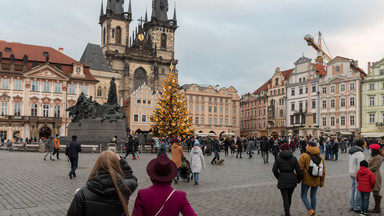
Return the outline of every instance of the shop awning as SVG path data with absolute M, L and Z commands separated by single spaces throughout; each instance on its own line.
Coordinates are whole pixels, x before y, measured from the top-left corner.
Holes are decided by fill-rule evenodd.
M 340 132 L 341 135 L 352 135 L 352 132 Z

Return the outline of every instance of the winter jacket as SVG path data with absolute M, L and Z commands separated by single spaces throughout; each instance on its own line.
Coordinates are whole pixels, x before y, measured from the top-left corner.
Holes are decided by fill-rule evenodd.
M 216 151 L 220 152 L 220 145 L 218 140 L 216 138 L 213 143 L 213 150 Z
M 172 153 L 172 161 L 176 164 L 177 168 L 180 168 L 181 166 L 181 160 L 183 156 L 184 158 L 184 154 L 181 146 L 179 143 L 175 142 L 172 146 L 171 155 Z
M 274 175 L 278 180 L 277 188 L 282 189 L 287 189 L 296 187 L 298 182 L 300 182 L 303 177 L 303 174 L 300 168 L 299 164 L 297 160 L 290 151 L 282 151 L 276 159 L 272 170 Z
M 261 151 L 269 151 L 269 143 L 267 139 L 263 139 L 261 142 L 261 146 L 260 147 Z
M 381 190 L 382 176 L 381 178 L 380 167 L 381 167 L 382 159 L 381 155 L 377 155 L 372 157 L 368 160 L 368 169 L 369 169 L 374 173 L 376 181 L 376 184 L 374 188 L 373 187 L 373 191 L 379 191 Z
M 46 139 L 46 144 L 45 145 L 47 152 L 53 152 L 54 150 L 54 144 L 52 139 L 48 139 L 47 141 Z
M 348 152 L 349 154 L 349 172 L 350 176 L 355 177 L 360 167 L 360 163 L 363 159 L 364 161 L 364 156 L 363 149 L 360 147 L 357 146 L 350 148 Z
M 253 149 L 254 144 L 253 140 L 249 140 L 247 146 L 246 152 L 252 152 L 252 147 Z
M 135 202 L 133 211 L 131 216 L 154 216 L 160 209 L 163 205 L 165 201 L 174 189 L 172 188 L 171 183 L 161 183 L 153 182 L 153 185 L 148 188 L 143 189 L 139 190 Z M 195 216 L 197 215 L 192 208 L 188 200 L 184 191 L 179 191 L 175 190 L 175 191 L 169 199 L 167 203 L 158 215 L 159 216 L 178 216 L 180 212 L 184 216 Z
M 54 149 L 59 149 L 60 147 L 60 139 L 58 137 L 54 138 L 54 142 L 53 140 L 54 144 Z
M 120 201 L 110 175 L 108 171 L 99 171 L 95 176 L 91 178 L 87 185 L 77 192 L 68 210 L 67 215 L 70 216 L 92 216 L 96 215 L 103 216 L 121 216 L 124 212 L 123 206 Z M 137 180 L 133 173 L 131 168 L 125 160 L 121 158 L 120 162 L 120 166 L 124 174 L 124 180 L 117 178 L 117 180 L 119 189 L 123 195 L 128 198 L 134 192 L 137 187 Z
M 308 186 L 318 186 L 322 187 L 324 186 L 325 174 L 326 174 L 325 169 L 324 158 L 320 156 L 320 152 L 319 148 L 310 146 L 311 147 L 307 147 L 307 152 L 308 152 L 314 156 L 319 156 L 321 157 L 323 165 L 323 175 L 320 177 L 316 177 L 309 175 L 308 171 L 311 158 L 308 154 L 304 153 L 303 153 L 299 159 L 299 165 L 303 173 L 303 177 L 302 184 L 304 184 Z
M 205 168 L 205 164 L 204 157 L 202 151 L 199 146 L 194 146 L 191 151 L 190 154 L 189 160 L 191 165 L 192 172 L 195 173 L 200 173 L 203 167 L 204 168 Z
M 82 151 L 80 143 L 79 143 L 76 141 L 72 141 L 67 145 L 66 150 L 66 155 L 70 158 L 74 159 L 78 158 L 78 153 Z
M 243 150 L 243 145 L 241 140 L 239 139 L 238 138 L 236 145 L 237 143 L 237 152 L 242 152 Z
M 367 192 L 367 193 L 371 192 L 374 187 L 375 187 L 376 181 L 374 174 L 368 168 L 364 167 L 360 167 L 359 171 L 357 173 L 356 179 L 358 183 L 358 191 L 363 192 Z
M 278 143 L 275 143 L 272 147 L 272 154 L 275 156 L 277 156 L 279 152 L 280 148 L 279 150 L 279 146 Z
M 334 142 L 332 145 L 332 150 L 334 153 L 338 153 L 339 148 L 339 144 L 335 141 Z

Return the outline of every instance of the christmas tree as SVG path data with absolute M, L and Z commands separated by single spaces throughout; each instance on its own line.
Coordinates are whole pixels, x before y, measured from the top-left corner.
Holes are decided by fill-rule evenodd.
M 162 137 L 172 137 L 176 136 L 183 137 L 193 134 L 193 131 L 189 128 L 191 128 L 189 113 L 186 102 L 182 93 L 180 93 L 179 88 L 178 80 L 175 74 L 173 65 L 171 65 L 171 71 L 168 76 L 163 85 L 161 96 L 159 97 L 157 106 L 152 117 L 152 123 L 151 125 L 155 134 L 156 135 Z

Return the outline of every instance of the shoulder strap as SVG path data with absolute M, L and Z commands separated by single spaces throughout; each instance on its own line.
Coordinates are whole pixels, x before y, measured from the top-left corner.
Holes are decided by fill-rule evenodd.
M 159 210 L 155 215 L 156 216 L 158 215 L 166 204 L 169 199 L 173 194 L 175 191 L 175 189 L 174 189 L 167 198 L 162 206 Z

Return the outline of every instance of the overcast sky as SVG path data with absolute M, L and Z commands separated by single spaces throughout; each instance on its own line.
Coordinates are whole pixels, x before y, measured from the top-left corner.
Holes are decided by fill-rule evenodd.
M 293 68 L 293 63 L 303 55 L 312 59 L 316 57 L 316 51 L 308 46 L 303 38 L 305 34 L 317 35 L 320 29 L 332 56 L 341 56 L 358 60 L 361 68 L 367 71 L 367 63 L 381 60 L 384 56 L 384 0 L 325 0 L 321 1 L 305 0 L 175 0 L 170 2 L 169 19 L 173 16 L 174 1 L 176 3 L 179 28 L 176 32 L 176 57 L 179 61 L 178 68 L 180 76 L 180 84 L 192 83 L 218 85 L 225 87 L 234 86 L 241 94 L 254 91 L 272 76 L 277 66 L 283 70 Z M 79 60 L 87 44 L 92 43 L 100 44 L 100 27 L 98 23 L 100 11 L 101 0 L 30 0 L 8 1 L 2 0 L 0 18 L 0 40 L 46 46 L 55 48 L 64 47 L 64 53 L 75 59 Z M 132 0 L 133 19 L 144 17 L 146 5 L 150 17 L 152 0 Z M 137 20 L 131 24 L 131 30 L 137 26 Z M 128 0 L 125 0 L 125 11 L 128 7 Z M 105 9 L 106 0 L 103 0 Z

